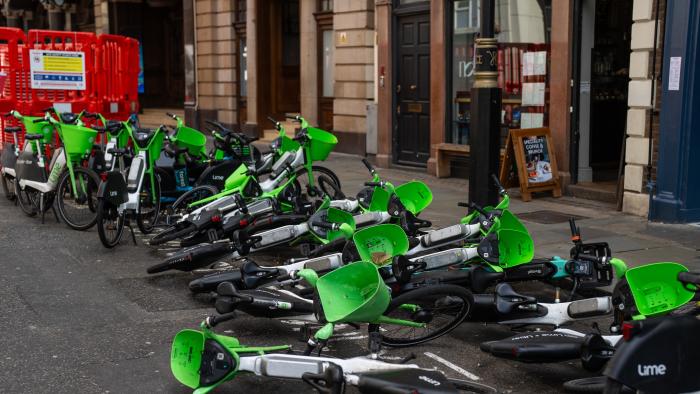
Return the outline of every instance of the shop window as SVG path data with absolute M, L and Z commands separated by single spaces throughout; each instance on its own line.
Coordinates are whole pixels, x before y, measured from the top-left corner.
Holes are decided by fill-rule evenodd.
M 498 85 L 502 90 L 502 108 L 501 115 L 502 137 L 507 134 L 508 129 L 513 128 L 546 127 L 548 123 L 549 31 L 551 24 L 551 0 L 497 0 L 495 14 L 498 45 Z M 446 141 L 461 144 L 469 144 L 471 90 L 474 78 L 474 42 L 478 36 L 480 15 L 479 0 L 460 0 L 452 2 L 450 29 L 451 49 L 448 53 L 448 65 L 451 69 L 451 91 L 448 98 L 451 105 L 450 123 L 447 129 Z

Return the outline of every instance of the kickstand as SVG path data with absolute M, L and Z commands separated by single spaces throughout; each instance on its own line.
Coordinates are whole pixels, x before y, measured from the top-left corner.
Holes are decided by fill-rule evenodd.
M 378 325 L 370 325 L 369 329 L 369 333 L 368 344 L 371 359 L 377 359 L 381 348 L 382 336 L 379 330 Z
M 130 224 L 126 224 L 127 227 L 129 228 L 133 243 L 135 244 L 133 245 L 138 245 L 136 240 L 135 233 L 133 228 Z

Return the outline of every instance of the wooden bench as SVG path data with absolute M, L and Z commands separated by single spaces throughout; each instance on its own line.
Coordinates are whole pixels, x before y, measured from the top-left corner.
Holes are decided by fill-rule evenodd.
M 441 143 L 432 146 L 436 151 L 436 176 L 439 178 L 449 177 L 451 172 L 450 167 L 451 159 L 457 157 L 463 157 L 468 158 L 470 154 L 470 146 L 466 145 L 447 143 Z
M 446 143 L 436 144 L 431 147 L 436 150 L 436 177 L 441 178 L 450 177 L 451 168 L 450 167 L 452 159 L 456 157 L 469 158 L 470 154 L 470 145 Z M 501 148 L 500 153 L 500 160 L 502 161 L 505 150 Z

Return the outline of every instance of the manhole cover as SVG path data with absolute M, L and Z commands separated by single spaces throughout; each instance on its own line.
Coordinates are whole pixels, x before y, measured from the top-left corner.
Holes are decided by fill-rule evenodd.
M 546 224 L 553 224 L 567 222 L 571 217 L 577 220 L 582 219 L 586 219 L 586 217 L 577 215 L 563 213 L 555 211 L 547 210 L 540 210 L 542 211 L 537 211 L 520 214 L 516 215 L 519 219 L 537 223 Z
M 125 294 L 130 301 L 134 302 L 149 312 L 168 311 L 205 308 L 211 305 L 194 298 L 188 290 L 188 283 L 194 278 L 190 275 L 176 274 L 168 274 L 150 277 L 130 278 L 115 279 L 111 281 L 115 287 Z

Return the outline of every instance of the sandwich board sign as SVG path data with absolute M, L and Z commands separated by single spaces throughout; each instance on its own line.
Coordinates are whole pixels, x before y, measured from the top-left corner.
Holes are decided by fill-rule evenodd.
M 37 50 L 32 49 L 30 52 L 30 68 L 31 88 L 36 89 L 77 90 L 86 90 L 85 56 L 85 52 L 75 51 Z

